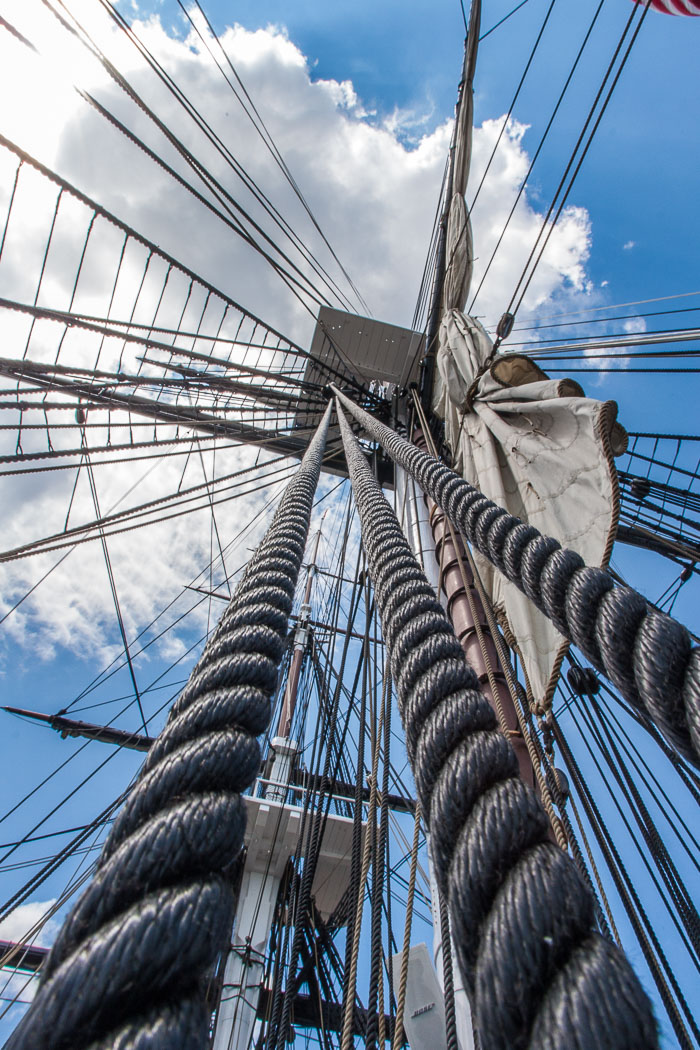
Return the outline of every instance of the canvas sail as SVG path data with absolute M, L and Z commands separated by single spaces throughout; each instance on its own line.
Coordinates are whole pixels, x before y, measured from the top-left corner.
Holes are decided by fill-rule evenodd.
M 473 83 L 478 35 L 478 4 L 474 4 L 465 61 L 462 95 L 457 113 L 445 252 L 445 274 L 432 403 L 433 410 L 445 423 L 445 436 L 454 458 L 454 466 L 464 477 L 505 509 L 577 551 L 590 566 L 608 563 L 617 526 L 619 503 L 614 456 L 624 451 L 627 437 L 616 420 L 617 404 L 588 398 L 574 380 L 552 380 L 531 359 L 519 354 L 498 354 L 492 362 L 493 343 L 479 322 L 464 313 L 473 264 L 471 228 L 465 200 L 471 150 L 473 111 Z M 538 708 L 550 701 L 566 647 L 563 637 L 520 591 L 474 551 L 479 572 L 502 628 L 521 658 L 532 700 Z

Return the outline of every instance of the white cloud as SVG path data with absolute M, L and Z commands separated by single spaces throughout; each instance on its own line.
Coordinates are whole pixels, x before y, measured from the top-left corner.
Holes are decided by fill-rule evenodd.
M 451 131 L 450 122 L 431 126 L 430 112 L 396 113 L 382 124 L 366 112 L 350 81 L 311 80 L 308 62 L 283 29 L 274 26 L 251 32 L 235 26 L 224 33 L 223 43 L 316 216 L 377 317 L 408 325 L 419 286 Z M 16 41 L 3 39 L 0 90 L 17 102 L 7 134 L 211 282 L 275 326 L 308 345 L 314 321 L 266 265 L 135 148 L 126 144 L 71 90 L 67 75 L 91 91 L 188 179 L 195 178 L 175 151 L 82 50 L 71 45 L 48 80 L 37 80 L 43 67 Z M 92 541 L 73 552 L 4 625 L 12 647 L 32 638 L 34 654 L 47 659 L 60 647 L 110 659 L 118 647 L 113 607 L 100 545 Z M 282 212 L 332 268 L 327 252 L 216 68 L 193 34 L 177 39 L 154 18 L 137 25 L 137 32 Z M 208 562 L 211 539 L 210 515 L 205 511 L 110 539 L 109 546 L 127 633 L 131 639 Z M 94 4 L 72 4 L 115 64 L 232 193 L 241 199 L 277 243 L 281 236 L 226 165 L 147 70 L 133 48 L 102 19 Z M 549 301 L 591 300 L 586 268 L 591 242 L 590 220 L 584 208 L 568 206 L 552 236 L 524 301 L 525 312 Z M 0 276 L 4 295 L 32 302 L 54 198 L 40 177 L 25 168 Z M 511 121 L 474 212 L 475 289 L 529 164 L 525 125 Z M 15 481 L 4 505 L 3 548 L 62 529 L 75 473 L 68 471 Z M 541 225 L 542 214 L 529 195 L 523 195 L 477 304 L 477 312 L 493 322 L 506 306 Z M 63 274 L 75 272 L 88 221 L 83 210 L 64 197 L 39 301 L 65 310 L 71 290 Z M 80 286 L 80 310 L 105 316 L 123 238 L 102 224 L 91 239 Z M 203 481 L 199 456 L 165 459 L 127 499 L 132 504 Z M 60 552 L 0 566 L 1 615 L 61 556 Z M 46 54 L 55 52 L 56 26 L 41 4 L 16 1 L 5 14 Z M 116 287 L 112 316 L 127 317 L 143 270 L 146 251 L 130 242 Z M 96 473 L 102 509 L 114 504 L 151 464 L 105 467 Z M 259 491 L 222 507 L 216 518 L 226 545 L 262 504 Z M 478 182 L 503 120 L 487 120 L 474 134 L 472 187 Z M 72 331 L 61 353 L 91 368 L 99 337 Z M 182 278 L 171 276 L 159 315 L 160 324 L 177 323 L 186 288 Z M 15 314 L 4 327 L 4 355 L 19 357 L 29 322 Z M 53 358 L 59 330 L 47 322 L 35 326 L 34 357 Z M 87 521 L 95 517 L 89 487 L 83 475 L 76 490 L 70 522 Z M 239 449 L 217 455 L 218 474 L 252 462 L 256 453 Z M 120 341 L 107 339 L 100 354 L 103 367 L 116 368 L 121 349 Z M 151 303 L 165 277 L 164 266 L 154 262 L 148 272 Z M 2 207 L 6 205 L 15 167 L 2 155 Z M 162 652 L 179 656 L 190 642 L 179 633 L 168 637 Z M 39 448 L 45 433 L 26 431 L 23 449 Z M 187 307 L 193 325 L 202 302 L 194 294 Z M 140 350 L 134 349 L 122 365 L 137 370 Z M 76 442 L 76 430 L 59 436 L 68 448 Z M 199 609 L 198 629 L 206 627 L 207 603 Z M 13 451 L 7 434 L 1 452 Z M 90 441 L 99 442 L 104 433 L 94 430 Z M 255 530 L 244 543 L 254 545 Z
M 520 186 L 527 173 L 530 160 L 523 143 L 527 126 L 510 119 L 473 208 L 472 221 L 476 257 L 472 289 L 477 289 L 515 201 Z M 591 289 L 584 269 L 590 253 L 592 232 L 588 214 L 584 208 L 567 206 L 551 232 L 540 262 L 530 283 L 522 305 L 523 314 L 530 313 L 548 300 L 587 296 Z M 489 321 L 497 320 L 510 301 L 542 228 L 544 217 L 526 193 L 520 197 L 503 239 L 485 280 L 474 309 Z M 471 172 L 467 195 L 468 203 L 472 200 L 503 124 L 503 118 L 485 121 L 481 128 L 475 129 Z
M 628 251 L 634 249 L 636 246 L 636 241 L 632 240 L 628 240 L 623 246 L 623 251 Z
M 626 320 L 623 325 L 623 330 L 629 334 L 639 334 L 647 331 L 647 327 L 646 320 L 642 317 L 633 317 Z
M 7 1027 L 8 1034 L 18 1022 L 25 1008 L 22 1004 L 32 1002 L 38 990 L 38 976 L 24 972 L 15 972 L 7 976 L 3 973 L 0 988 L 3 1002 L 16 1001 L 16 1005 L 3 1020 Z
M 51 947 L 60 927 L 60 923 L 52 918 L 44 919 L 56 902 L 55 898 L 45 901 L 33 901 L 17 906 L 0 924 L 0 940 L 19 942 L 27 941 L 32 944 L 44 947 Z

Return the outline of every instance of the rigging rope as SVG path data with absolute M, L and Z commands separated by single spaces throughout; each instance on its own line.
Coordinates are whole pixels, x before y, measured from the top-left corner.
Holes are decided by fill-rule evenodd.
M 605 98 L 600 103 L 606 85 L 613 72 L 626 37 L 632 26 L 636 11 L 631 12 L 580 134 L 541 226 L 534 244 L 507 309 L 507 313 L 517 314 L 554 229 L 561 215 L 571 190 L 602 120 L 648 11 L 648 2 L 641 13 L 626 50 L 620 59 Z M 592 121 L 592 127 L 585 142 L 585 136 Z M 565 183 L 573 166 L 573 171 L 567 185 Z M 549 221 L 556 205 L 557 209 L 551 222 Z M 594 121 L 594 115 L 599 103 L 600 107 Z
M 404 468 L 444 512 L 455 528 L 512 582 L 522 590 L 566 638 L 574 642 L 592 665 L 607 676 L 628 702 L 651 717 L 674 747 L 689 761 L 700 766 L 700 648 L 693 648 L 687 630 L 677 621 L 652 609 L 640 593 L 629 587 L 616 586 L 607 570 L 586 566 L 581 557 L 504 510 L 444 464 L 424 452 L 369 415 L 333 388 L 353 416 L 396 462 Z
M 361 307 L 365 312 L 370 313 L 369 308 L 323 231 L 317 219 L 271 135 L 222 42 L 198 0 L 194 2 L 208 29 L 212 39 L 216 43 L 240 88 L 245 102 L 214 55 L 207 41 L 194 20 L 190 11 L 178 0 L 178 4 L 216 64 L 237 99 L 297 197 L 359 301 Z
M 171 711 L 168 723 L 150 750 L 136 784 L 110 832 L 99 861 L 96 877 L 64 924 L 44 968 L 41 986 L 32 1006 L 7 1044 L 7 1050 L 105 1048 L 119 1046 L 121 1050 L 157 1045 L 186 1050 L 208 1046 L 209 1014 L 203 995 L 204 980 L 225 940 L 232 923 L 233 891 L 225 873 L 240 852 L 246 818 L 240 794 L 253 780 L 261 763 L 257 738 L 266 728 L 308 527 L 330 416 L 329 407 L 264 539 L 186 686 Z
M 100 49 L 89 32 L 71 12 L 67 11 L 62 0 L 57 1 L 66 12 L 66 18 L 50 5 L 49 0 L 42 1 L 65 30 L 81 42 L 134 104 L 144 113 L 234 219 L 234 230 L 273 267 L 303 304 L 307 305 L 292 285 L 315 301 L 330 303 L 322 293 L 317 291 L 308 277 L 275 242 L 245 208 L 229 194 L 225 188 L 156 114 Z M 254 184 L 196 110 L 167 74 L 147 59 L 164 85 L 182 105 L 211 144 L 225 161 L 232 164 L 235 171 L 274 220 L 275 210 L 264 197 L 259 195 Z M 76 89 L 87 102 L 96 106 L 101 114 L 139 146 L 147 155 L 185 186 L 190 186 L 151 150 L 88 94 Z M 300 277 L 295 277 L 261 246 L 264 240 Z M 120 26 L 145 57 L 149 54 L 125 26 Z M 120 17 L 112 5 L 100 0 L 118 24 Z M 240 219 L 236 219 L 234 212 L 241 216 L 249 230 Z M 201 203 L 206 204 L 206 199 L 197 194 Z M 261 240 L 255 240 L 256 233 Z
M 546 815 L 534 792 L 518 777 L 514 751 L 504 736 L 433 590 L 411 552 L 395 516 L 370 471 L 341 409 L 337 408 L 347 461 L 360 517 L 363 538 L 419 798 L 429 825 L 437 881 L 449 901 L 456 951 L 469 990 L 483 1050 L 536 1048 L 640 1048 L 657 1046 L 656 1027 L 647 998 L 623 955 L 595 931 L 593 898 L 572 861 L 548 839 Z
M 476 292 L 472 296 L 469 313 L 473 313 L 474 305 L 489 272 L 521 198 L 526 189 L 530 184 L 530 178 L 535 164 L 543 148 L 558 112 L 560 108 L 602 9 L 604 0 L 600 0 L 599 4 L 595 12 L 559 95 L 551 115 L 530 162 L 528 170 L 521 182 L 507 218 L 479 282 Z
M 210 284 L 205 280 L 127 224 L 34 158 L 6 137 L 0 134 L 0 145 L 17 156 L 21 164 L 31 167 L 111 225 L 128 234 L 130 238 L 143 246 L 148 251 L 176 269 L 185 276 L 196 281 L 219 299 L 273 335 L 279 337 L 290 347 L 292 352 L 307 356 L 309 355 L 281 333 L 272 328 L 249 311 L 245 309 L 224 293 Z
M 391 1050 L 400 1050 L 405 1042 L 403 1022 L 409 962 L 411 931 L 415 894 L 415 890 L 421 819 L 421 803 L 419 798 L 416 803 L 412 843 L 410 854 L 410 866 L 403 939 L 395 1024 Z
M 675 995 L 689 1020 L 692 1018 L 676 978 L 651 922 L 643 906 L 636 888 L 636 880 L 631 878 L 616 847 L 614 839 L 606 826 L 599 809 L 583 777 L 564 735 L 555 719 L 552 725 L 555 738 L 602 852 L 622 903 L 632 926 L 673 1027 L 680 1046 L 685 1050 L 690 1050 L 691 1043 L 678 1007 L 673 997 Z

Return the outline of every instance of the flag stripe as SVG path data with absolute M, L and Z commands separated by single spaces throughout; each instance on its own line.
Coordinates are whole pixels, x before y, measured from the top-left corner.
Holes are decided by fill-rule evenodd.
M 676 15 L 683 15 L 700 16 L 700 0 L 650 0 L 650 7 L 655 10 L 661 12 Z M 641 5 L 645 4 L 647 0 L 635 0 L 635 2 Z

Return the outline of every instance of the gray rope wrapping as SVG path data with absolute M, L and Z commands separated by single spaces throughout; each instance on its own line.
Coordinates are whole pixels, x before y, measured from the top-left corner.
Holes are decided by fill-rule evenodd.
M 483 694 L 441 606 L 410 549 L 391 507 L 383 496 L 339 408 L 341 431 L 361 524 L 363 540 L 418 794 L 428 823 L 438 884 L 449 904 L 457 957 L 470 999 L 483 1050 L 640 1050 L 658 1046 L 655 1021 L 647 997 L 624 956 L 595 930 L 593 897 L 571 859 L 548 839 L 546 814 L 535 793 L 520 780 L 514 750 L 499 730 L 495 714 Z
M 606 570 L 586 566 L 581 557 L 496 505 L 456 473 L 373 418 L 339 392 L 335 391 L 358 422 L 441 508 L 453 525 L 498 569 L 533 601 L 536 607 L 548 617 L 562 635 L 574 643 L 595 668 L 605 675 L 633 707 L 648 715 L 683 758 L 700 767 L 700 649 L 693 647 L 688 632 L 678 621 L 651 608 L 641 594 L 629 587 L 616 586 Z
M 94 879 L 67 918 L 45 963 L 37 997 L 7 1044 L 7 1050 L 154 1050 L 194 1050 L 208 1046 L 210 1015 L 204 996 L 207 976 L 229 937 L 233 918 L 233 890 L 225 872 L 242 849 L 246 815 L 240 793 L 251 784 L 260 767 L 259 735 L 266 730 L 300 565 L 302 561 L 330 417 L 330 404 L 295 476 L 289 484 L 270 527 L 146 759 L 135 784 L 114 823 L 99 858 Z

